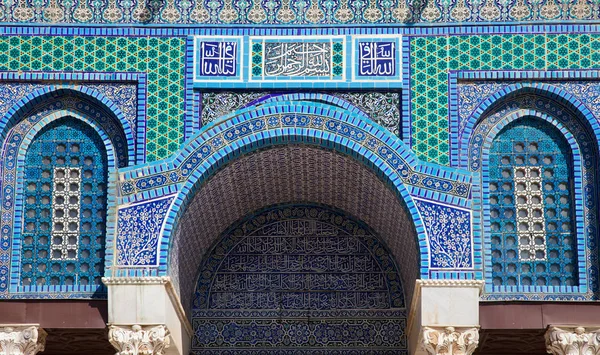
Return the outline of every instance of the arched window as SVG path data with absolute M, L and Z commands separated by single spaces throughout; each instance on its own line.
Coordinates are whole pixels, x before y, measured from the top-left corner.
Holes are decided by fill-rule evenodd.
M 489 159 L 489 212 L 493 285 L 498 286 L 578 286 L 577 269 L 577 252 L 574 217 L 573 158 L 571 149 L 567 141 L 558 129 L 541 119 L 526 117 L 511 122 L 498 133 L 492 142 Z
M 31 142 L 25 156 L 24 167 L 22 219 L 21 280 L 22 286 L 83 285 L 100 284 L 100 279 L 103 274 L 106 218 L 107 154 L 103 141 L 95 130 L 84 122 L 66 117 L 55 121 L 42 129 Z

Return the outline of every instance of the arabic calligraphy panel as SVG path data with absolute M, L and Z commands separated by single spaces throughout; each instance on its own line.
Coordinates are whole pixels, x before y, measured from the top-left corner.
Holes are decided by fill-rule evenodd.
M 194 71 L 195 81 L 218 80 L 234 80 L 238 81 L 241 80 L 241 68 L 243 44 L 242 37 L 196 37 L 194 48 Z
M 237 353 L 262 354 L 268 351 L 302 353 L 310 350 L 329 354 L 342 349 L 356 353 L 405 354 L 407 347 L 405 303 L 397 267 L 391 254 L 367 226 L 338 211 L 311 205 L 284 205 L 264 210 L 228 230 L 207 255 L 200 272 L 192 312 L 193 334 L 192 354 L 224 353 L 233 351 Z
M 397 36 L 389 37 L 374 38 L 368 37 L 355 37 L 354 42 L 355 49 L 354 58 L 354 80 L 359 81 L 386 80 L 385 81 L 401 81 L 401 44 L 401 37 Z
M 345 76 L 344 43 L 344 37 L 320 37 L 298 38 L 266 38 L 252 38 L 251 43 L 251 67 L 250 80 L 270 81 L 287 80 L 312 80 L 316 81 L 331 80 L 344 80 Z

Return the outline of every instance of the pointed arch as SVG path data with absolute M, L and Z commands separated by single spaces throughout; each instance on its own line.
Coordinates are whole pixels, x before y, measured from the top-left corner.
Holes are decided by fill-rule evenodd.
M 180 260 L 181 256 L 173 248 L 175 240 L 181 219 L 194 197 L 218 171 L 233 164 L 241 158 L 270 147 L 298 145 L 324 149 L 346 157 L 381 179 L 410 216 L 414 237 L 408 250 L 416 250 L 416 262 L 405 275 L 407 287 L 407 297 L 411 297 L 415 277 L 428 278 L 429 252 L 421 218 L 405 183 L 410 175 L 409 171 L 418 171 L 418 161 L 410 150 L 395 136 L 364 118 L 330 105 L 305 102 L 301 104 L 289 102 L 278 102 L 249 109 L 228 120 L 217 122 L 206 127 L 186 144 L 186 151 L 170 161 L 173 166 L 191 167 L 196 155 L 210 152 L 213 157 L 189 170 L 181 171 L 190 176 L 182 184 L 167 218 L 161 243 L 161 256 L 168 259 L 169 270 L 163 266 L 163 272 L 168 273 L 176 283 L 188 285 L 181 291 L 182 295 L 191 291 L 187 289 L 192 280 L 180 280 L 175 270 L 188 262 L 194 276 L 197 268 L 192 260 Z

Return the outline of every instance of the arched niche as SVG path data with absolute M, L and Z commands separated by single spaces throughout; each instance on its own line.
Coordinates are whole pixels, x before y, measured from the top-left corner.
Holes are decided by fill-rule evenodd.
M 403 288 L 403 305 L 394 307 L 405 308 L 409 306 L 415 281 L 419 276 L 420 259 L 417 233 L 410 213 L 401 196 L 390 183 L 355 157 L 330 149 L 291 143 L 287 145 L 277 145 L 249 151 L 214 170 L 209 178 L 197 187 L 175 229 L 169 256 L 169 273 L 188 313 L 193 318 L 193 303 L 200 267 L 211 249 L 228 229 L 238 221 L 244 220 L 251 212 L 259 211 L 269 206 L 289 204 L 328 206 L 349 216 L 365 225 L 389 251 L 390 256 L 398 266 L 398 275 Z

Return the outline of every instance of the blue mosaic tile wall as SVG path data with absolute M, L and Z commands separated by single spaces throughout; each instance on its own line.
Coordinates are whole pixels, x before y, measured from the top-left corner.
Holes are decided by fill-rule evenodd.
M 0 125 L 3 141 L 2 182 L 2 238 L 0 246 L 0 297 L 37 297 L 19 288 L 24 280 L 53 285 L 28 255 L 27 222 L 19 217 L 28 213 L 18 201 L 31 181 L 18 175 L 19 163 L 26 160 L 20 145 L 28 143 L 27 134 L 69 112 L 96 129 L 107 152 L 107 194 L 106 208 L 111 217 L 104 231 L 107 239 L 94 247 L 98 254 L 87 280 L 91 285 L 104 271 L 118 275 L 167 275 L 170 235 L 195 191 L 212 170 L 252 149 L 288 142 L 317 145 L 351 155 L 385 179 L 407 206 L 419 234 L 421 278 L 486 278 L 488 296 L 528 299 L 543 297 L 597 299 L 597 203 L 595 162 L 600 134 L 598 97 L 599 27 L 576 22 L 597 19 L 600 7 L 579 0 L 562 7 L 550 0 L 538 7 L 528 3 L 411 1 L 372 2 L 366 1 L 248 2 L 178 1 L 123 4 L 117 2 L 56 6 L 54 2 L 32 4 L 24 0 L 0 4 L 0 22 L 11 25 L 0 26 Z M 505 273 L 514 263 L 494 257 L 494 251 L 505 251 L 509 235 L 501 235 L 502 248 L 496 248 L 486 221 L 518 224 L 518 215 L 492 217 L 493 205 L 486 202 L 486 180 L 504 179 L 503 172 L 484 169 L 495 162 L 482 149 L 505 123 L 500 116 L 523 110 L 555 127 L 571 148 L 573 175 L 554 175 L 556 187 L 567 181 L 569 221 L 545 219 L 545 228 L 570 223 L 572 243 L 554 248 L 553 234 L 545 230 L 548 256 L 556 249 L 559 259 L 546 262 L 544 272 L 523 280 L 523 262 L 514 264 L 516 289 L 493 289 L 495 276 L 504 287 L 509 281 Z M 543 276 L 549 288 L 558 276 L 558 288 L 534 289 Z M 59 276 L 61 287 L 72 282 L 67 272 Z M 86 293 L 69 293 L 68 297 L 89 297 L 91 290 Z M 497 25 L 492 24 L 524 20 L 523 24 Z M 112 27 L 105 24 L 135 24 L 140 26 Z M 480 23 L 476 26 L 454 26 L 452 23 Z M 540 89 L 523 93 L 523 86 Z M 550 273 L 557 264 L 561 275 Z M 531 21 L 544 21 L 545 25 L 531 25 Z M 544 203 L 545 215 L 553 204 Z M 68 25 L 48 27 L 47 22 Z M 443 24 L 429 27 L 418 23 Z M 145 219 L 131 218 L 144 213 Z
M 61 119 L 47 126 L 34 139 L 26 153 L 24 184 L 25 188 L 23 212 L 24 219 L 23 246 L 21 250 L 21 285 L 26 286 L 48 286 L 71 285 L 100 285 L 104 270 L 104 255 L 106 224 L 107 160 L 103 142 L 92 128 L 73 120 Z

